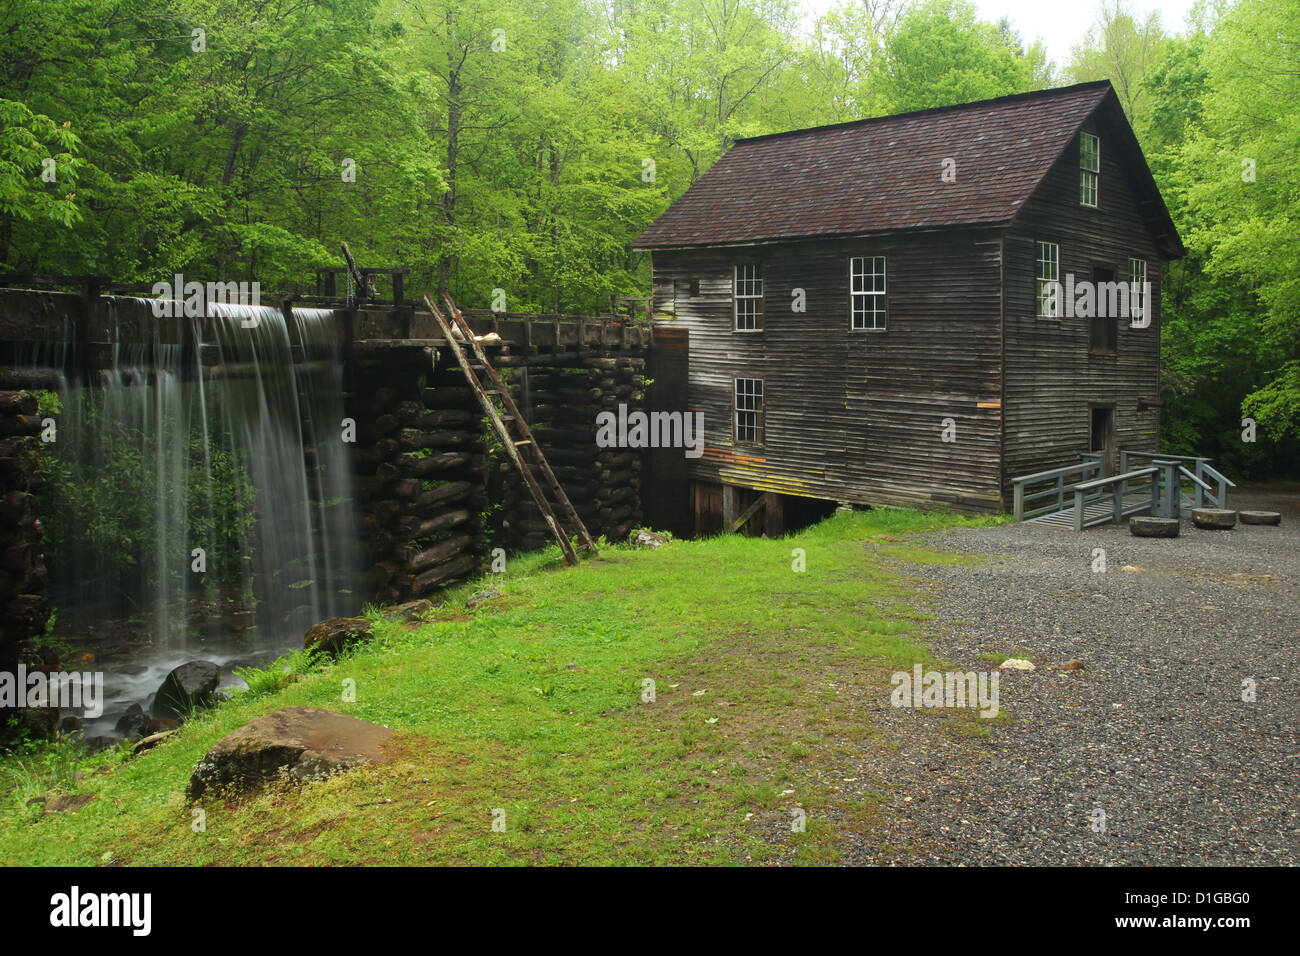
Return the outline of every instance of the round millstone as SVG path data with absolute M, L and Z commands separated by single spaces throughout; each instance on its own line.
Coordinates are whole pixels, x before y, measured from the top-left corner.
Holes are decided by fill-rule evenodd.
M 1240 520 L 1243 525 L 1280 525 L 1281 514 L 1277 512 L 1265 511 L 1241 511 L 1239 514 Z
M 1171 538 L 1179 537 L 1180 525 L 1179 519 L 1148 516 L 1136 516 L 1129 519 L 1130 534 L 1140 537 Z
M 1192 509 L 1192 521 L 1199 528 L 1205 529 L 1224 530 L 1231 529 L 1237 524 L 1238 512 L 1234 510 L 1207 508 Z

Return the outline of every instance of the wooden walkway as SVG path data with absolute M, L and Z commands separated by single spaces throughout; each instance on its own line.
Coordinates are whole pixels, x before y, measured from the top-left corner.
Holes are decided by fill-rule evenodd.
M 1104 523 L 1111 518 L 1113 507 L 1111 497 L 1107 495 L 1084 505 L 1084 527 Z M 1061 510 L 1027 519 L 1028 523 L 1037 523 L 1072 530 L 1074 526 L 1074 505 L 1070 504 Z M 1144 488 L 1141 492 L 1127 495 L 1123 498 L 1122 509 L 1125 517 L 1148 512 L 1151 504 L 1151 493 Z

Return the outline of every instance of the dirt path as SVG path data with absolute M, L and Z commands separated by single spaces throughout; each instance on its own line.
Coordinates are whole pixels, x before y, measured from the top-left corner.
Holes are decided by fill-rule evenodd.
M 988 670 L 1007 657 L 1028 657 L 1039 666 L 1034 672 L 1001 672 L 1000 703 L 1012 720 L 992 723 L 988 736 L 971 736 L 949 711 L 894 708 L 884 687 L 869 716 L 901 745 L 861 778 L 861 787 L 891 794 L 879 829 L 845 850 L 844 862 L 919 864 L 1288 864 L 1300 860 L 1300 493 L 1235 494 L 1231 506 L 1283 511 L 1282 527 L 1241 526 L 1229 532 L 1200 531 L 1186 524 L 1176 540 L 1133 539 L 1123 527 L 1105 526 L 1077 534 L 1023 524 L 948 532 L 924 537 L 935 548 L 989 556 L 984 565 L 910 568 L 933 603 L 933 652 L 959 670 Z M 1243 681 L 1255 681 L 1255 702 L 1243 702 Z M 1105 550 L 1106 572 L 1093 571 L 1097 548 Z M 1072 658 L 1084 662 L 1085 670 L 1057 669 Z

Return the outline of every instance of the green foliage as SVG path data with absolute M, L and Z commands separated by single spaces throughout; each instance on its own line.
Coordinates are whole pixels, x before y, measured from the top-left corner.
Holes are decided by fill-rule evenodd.
M 875 744 L 895 740 L 843 687 L 887 686 L 890 671 L 928 660 L 913 596 L 915 562 L 973 561 L 892 539 L 908 533 L 985 524 L 956 516 L 881 509 L 837 517 L 778 542 L 730 535 L 648 551 L 620 545 L 602 549 L 601 559 L 558 571 L 558 551 L 513 559 L 507 573 L 464 583 L 417 625 L 378 621 L 376 640 L 308 673 L 291 658 L 244 675 L 255 689 L 201 715 L 152 751 L 126 761 L 109 757 L 111 772 L 85 777 L 79 787 L 99 796 L 77 814 L 57 814 L 34 823 L 16 800 L 0 805 L 0 858 L 47 864 L 96 864 L 108 854 L 125 865 L 448 863 L 744 863 L 772 852 L 747 816 L 784 807 L 788 788 L 816 815 L 863 833 L 840 783 L 844 769 Z M 207 805 L 209 834 L 238 833 L 239 839 L 172 840 L 182 793 L 195 765 L 216 742 L 251 720 L 287 706 L 320 706 L 393 728 L 392 761 L 310 784 Z M 490 584 L 503 594 L 466 617 L 463 599 Z M 507 832 L 491 832 L 484 810 L 506 808 Z M 790 549 L 807 548 L 807 572 L 791 571 Z M 339 699 L 344 679 L 356 680 L 356 701 Z M 657 700 L 644 703 L 645 678 L 655 680 Z M 953 714 L 953 723 L 979 724 L 977 716 Z
M 900 112 L 972 101 L 1026 91 L 1051 85 L 1045 50 L 1037 43 L 1026 51 L 1007 21 L 997 24 L 979 21 L 975 5 L 965 0 L 927 0 L 908 9 L 888 38 L 882 81 L 890 112 Z
M 249 698 L 253 698 L 277 693 L 307 674 L 319 669 L 322 664 L 322 655 L 304 651 L 297 651 L 281 657 L 263 667 L 236 667 L 233 673 L 248 685 L 246 693 Z
M 1075 51 L 1069 72 L 1074 79 L 1110 78 L 1142 141 L 1149 164 L 1189 251 L 1186 259 L 1168 265 L 1163 283 L 1162 374 L 1163 389 L 1162 444 L 1169 452 L 1207 455 L 1234 478 L 1293 476 L 1300 468 L 1300 377 L 1295 372 L 1300 334 L 1300 297 L 1296 292 L 1300 263 L 1300 201 L 1291 185 L 1300 177 L 1297 156 L 1300 90 L 1296 80 L 1300 11 L 1284 0 L 1240 0 L 1209 17 L 1200 9 L 1185 36 L 1167 36 L 1154 14 L 1142 19 L 1119 3 L 1105 7 L 1095 28 Z M 1244 417 L 1257 420 L 1256 442 L 1242 441 Z
M 346 239 L 362 264 L 409 265 L 408 289 L 442 286 L 467 306 L 486 307 L 500 288 L 511 311 L 604 311 L 612 294 L 644 294 L 650 257 L 630 251 L 630 241 L 741 137 L 1018 92 L 1056 84 L 1058 75 L 1039 44 L 1025 44 L 1007 21 L 982 21 L 970 0 L 840 0 L 814 18 L 794 0 L 643 0 L 614 4 L 567 0 L 187 0 L 10 0 L 0 10 L 0 270 L 104 274 L 121 281 L 152 281 L 179 271 L 203 280 L 257 279 L 267 288 L 302 291 Z M 1115 85 L 1191 254 L 1165 277 L 1165 440 L 1254 469 L 1284 472 L 1300 462 L 1293 369 L 1300 330 L 1300 276 L 1298 18 L 1294 0 L 1240 0 L 1196 7 L 1184 36 L 1123 0 L 1104 0 L 1096 23 L 1062 66 L 1068 80 L 1107 78 Z M 1249 449 L 1231 437 L 1247 412 L 1260 420 L 1261 444 Z M 56 182 L 41 179 L 45 159 L 55 160 Z M 1241 179 L 1245 159 L 1259 171 L 1252 183 Z
M 43 417 L 56 417 L 62 414 L 63 408 L 62 402 L 57 392 L 46 390 L 32 390 L 31 393 L 37 398 L 38 416 Z
M 0 216 L 45 227 L 54 222 L 67 228 L 82 217 L 82 212 L 75 200 L 75 189 L 80 163 L 74 155 L 80 143 L 67 122 L 59 124 L 46 115 L 35 113 L 21 102 L 0 98 Z
M 248 473 L 217 435 L 209 438 L 191 431 L 179 470 L 165 470 L 170 463 L 160 461 L 158 445 L 126 421 L 106 418 L 102 393 L 88 391 L 80 394 L 81 436 L 95 436 L 94 455 L 70 441 L 52 443 L 44 459 L 50 515 L 45 546 L 49 562 L 58 568 L 90 567 L 124 588 L 138 567 L 144 569 L 146 587 L 179 587 L 189 567 L 178 560 L 161 561 L 160 548 L 178 543 L 161 541 L 157 533 L 159 508 L 176 509 L 185 522 L 184 555 L 197 546 L 207 551 L 207 584 L 225 589 L 241 585 L 246 543 L 255 527 L 253 490 Z M 160 473 L 184 483 L 180 489 L 160 485 Z M 163 567 L 173 576 L 165 582 L 158 577 Z

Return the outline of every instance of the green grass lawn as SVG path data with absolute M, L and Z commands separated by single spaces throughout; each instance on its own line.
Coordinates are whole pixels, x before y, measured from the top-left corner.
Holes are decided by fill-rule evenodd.
M 842 516 L 778 541 L 724 536 L 647 551 L 612 546 L 574 569 L 558 565 L 557 551 L 517 558 L 504 575 L 459 588 L 419 626 L 381 618 L 374 641 L 336 664 L 308 668 L 300 655 L 258 677 L 251 691 L 184 725 L 179 735 L 137 758 L 116 751 L 80 759 L 67 747 L 0 762 L 0 862 L 7 864 L 498 864 L 835 862 L 840 829 L 870 833 L 878 800 L 845 801 L 829 783 L 868 752 L 890 746 L 863 716 L 867 700 L 880 699 L 891 671 L 931 660 L 921 645 L 925 614 L 893 566 L 900 561 L 932 563 L 966 560 L 895 539 L 916 531 L 998 520 L 876 509 Z M 245 800 L 187 803 L 183 794 L 192 767 L 216 741 L 256 716 L 290 705 L 318 705 L 398 730 L 390 762 L 301 787 L 277 787 Z M 74 814 L 42 814 L 29 797 L 58 792 L 96 793 L 96 799 Z M 463 598 L 490 583 L 503 595 L 470 612 Z M 790 831 L 795 808 L 806 812 L 806 832 Z M 794 548 L 805 550 L 806 571 L 792 571 Z M 355 681 L 356 702 L 343 702 L 346 681 Z M 642 702 L 647 680 L 654 681 L 654 702 Z

